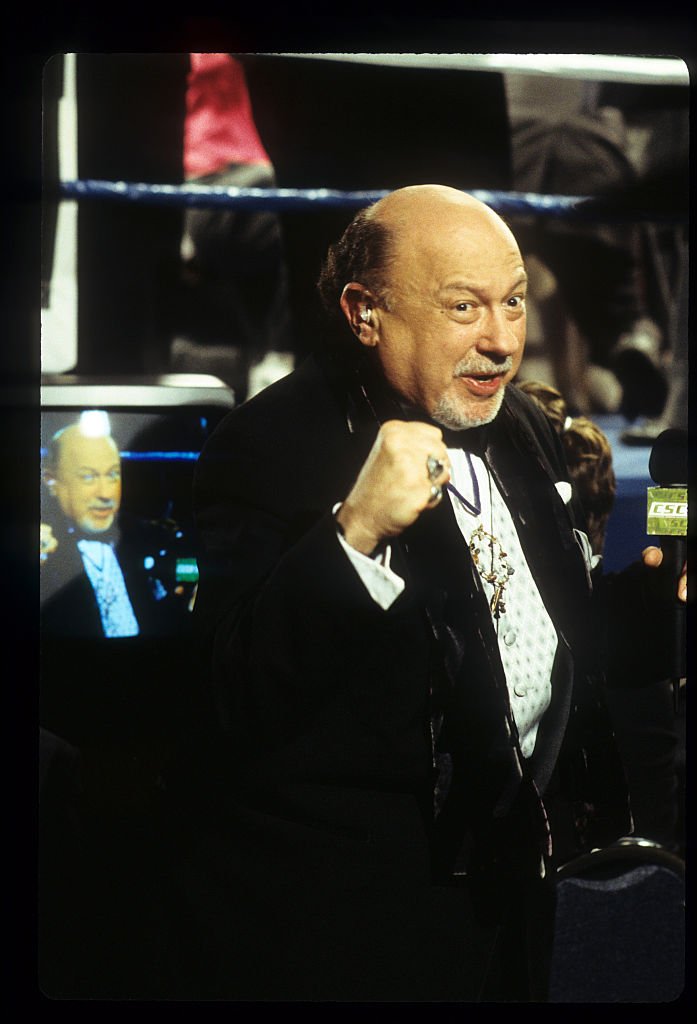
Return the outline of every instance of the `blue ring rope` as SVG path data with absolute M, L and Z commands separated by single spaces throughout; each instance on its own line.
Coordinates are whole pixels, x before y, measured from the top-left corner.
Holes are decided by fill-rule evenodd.
M 104 199 L 157 205 L 204 208 L 220 207 L 276 211 L 312 210 L 322 207 L 359 209 L 375 202 L 389 194 L 390 190 L 344 191 L 323 188 L 309 189 L 281 188 L 273 189 L 194 185 L 177 185 L 115 182 L 85 179 L 61 182 L 58 189 L 62 199 Z M 652 212 L 632 207 L 624 201 L 588 196 L 573 196 L 470 189 L 464 191 L 492 207 L 501 215 L 540 216 L 561 220 L 592 223 L 631 222 L 679 223 L 685 219 L 680 213 L 660 211 Z

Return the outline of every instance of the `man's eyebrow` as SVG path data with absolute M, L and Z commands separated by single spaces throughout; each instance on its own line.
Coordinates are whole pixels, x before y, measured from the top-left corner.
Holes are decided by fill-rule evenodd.
M 442 287 L 442 292 L 470 291 L 475 292 L 480 290 L 481 286 L 465 280 L 459 280 L 448 283 Z M 508 290 L 511 291 L 520 286 L 528 283 L 528 276 L 524 269 L 519 274 Z
M 446 292 L 464 290 L 474 290 L 475 286 L 472 284 L 463 280 L 464 281 L 455 281 L 443 286 L 442 291 Z
M 87 465 L 78 465 L 77 470 L 79 472 L 83 472 L 100 473 L 100 470 L 95 467 Z M 111 464 L 104 472 L 109 472 L 115 469 L 120 469 L 120 462 L 117 461 Z

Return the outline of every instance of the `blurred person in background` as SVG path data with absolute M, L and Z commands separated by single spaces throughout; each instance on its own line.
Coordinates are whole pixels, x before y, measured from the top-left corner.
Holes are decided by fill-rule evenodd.
M 682 769 L 685 742 L 679 726 L 684 731 L 684 711 L 676 716 L 671 680 L 662 680 L 635 691 L 620 687 L 608 689 L 607 699 L 628 778 L 635 833 L 684 855 Z M 560 436 L 575 489 L 586 513 L 593 569 L 599 569 L 604 551 L 607 525 L 615 503 L 617 484 L 610 441 L 599 425 L 587 416 L 571 416 L 562 394 L 555 388 L 541 381 L 523 380 L 517 386 L 537 402 L 553 423 Z
M 274 210 L 218 206 L 185 207 L 181 247 L 182 281 L 180 335 L 173 340 L 170 353 L 171 369 L 178 372 L 209 372 L 218 375 L 233 388 L 239 402 L 292 368 L 286 273 L 280 221 Z M 276 188 L 275 171 L 255 125 L 243 65 L 229 53 L 190 53 L 186 86 L 183 153 L 185 184 L 221 187 L 268 189 Z

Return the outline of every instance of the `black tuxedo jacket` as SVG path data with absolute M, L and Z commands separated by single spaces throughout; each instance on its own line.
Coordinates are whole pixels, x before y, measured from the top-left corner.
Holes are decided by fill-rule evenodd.
M 447 501 L 421 517 L 394 546 L 393 566 L 408 581 L 404 592 L 387 612 L 376 606 L 339 545 L 331 509 L 346 496 L 374 440 L 379 420 L 392 411 L 373 399 L 367 407 L 359 401 L 364 388 L 311 358 L 296 371 L 232 413 L 220 424 L 198 463 L 196 502 L 203 550 L 199 553 L 200 583 L 195 614 L 211 648 L 214 686 L 223 727 L 230 732 L 240 797 L 286 827 L 307 830 L 296 851 L 302 860 L 308 855 L 307 839 L 367 844 L 374 859 L 352 860 L 353 870 L 378 871 L 377 861 L 428 877 L 432 869 L 433 750 L 430 739 L 430 717 L 445 709 L 451 749 L 462 768 L 463 784 L 470 813 L 486 817 L 509 808 L 516 788 L 517 756 L 511 736 L 505 684 L 485 598 Z M 642 607 L 647 607 L 643 570 L 636 566 L 625 579 L 592 581 L 574 530 L 584 527 L 574 502 L 564 504 L 554 485 L 568 476 L 558 439 L 544 416 L 513 386 L 482 442 L 486 459 L 510 506 L 533 572 L 560 639 L 552 705 L 543 721 L 533 763 L 524 767 L 538 789 L 544 792 L 557 765 L 562 741 L 571 732 L 575 744 L 587 746 L 578 763 L 587 760 L 589 735 L 583 735 L 584 723 L 597 730 L 602 700 L 597 686 L 608 664 L 616 677 L 624 658 L 633 685 L 648 681 L 636 651 Z M 480 780 L 475 787 L 463 781 L 471 772 Z M 610 744 L 606 732 L 595 745 Z
M 549 866 L 546 829 L 539 795 L 563 795 L 574 843 L 606 841 L 629 831 L 626 796 L 600 693 L 604 669 L 625 665 L 637 684 L 642 652 L 636 652 L 637 622 L 645 601 L 645 571 L 637 566 L 626 580 L 592 581 L 575 532 L 584 524 L 573 502 L 565 505 L 554 484 L 568 478 L 562 450 L 550 425 L 521 392 L 509 385 L 501 411 L 489 429 L 472 433 L 512 512 L 529 562 L 559 637 L 552 702 L 542 722 L 533 759 L 521 758 L 488 605 L 448 501 L 422 515 L 394 544 L 392 567 L 406 578 L 406 589 L 386 612 L 373 601 L 339 543 L 331 509 L 346 497 L 373 442 L 381 419 L 405 413 L 361 369 L 349 372 L 312 356 L 294 372 L 233 412 L 220 424 L 199 459 L 196 488 L 200 583 L 194 615 L 210 660 L 212 682 L 224 738 L 223 764 L 209 778 L 210 791 L 218 780 L 217 823 L 230 839 L 218 866 L 255 887 L 276 882 L 298 891 L 415 892 L 452 883 L 464 869 L 487 914 L 502 894 Z M 434 795 L 440 756 L 445 750 L 453 767 L 443 810 L 434 815 Z M 433 743 L 432 723 L 444 720 L 440 748 Z M 623 652 L 609 658 L 610 645 Z

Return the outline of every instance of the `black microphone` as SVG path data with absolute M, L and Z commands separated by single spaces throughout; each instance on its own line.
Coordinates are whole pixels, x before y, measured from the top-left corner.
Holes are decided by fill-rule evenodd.
M 647 499 L 647 534 L 661 538 L 660 546 L 663 553 L 662 569 L 668 576 L 673 589 L 670 630 L 672 636 L 669 674 L 673 681 L 676 710 L 678 706 L 680 680 L 686 676 L 686 605 L 677 598 L 677 582 L 685 565 L 687 549 L 688 501 L 687 491 L 688 465 L 687 431 L 671 428 L 662 432 L 655 441 L 649 460 L 649 471 L 651 478 L 658 486 L 649 488 Z

